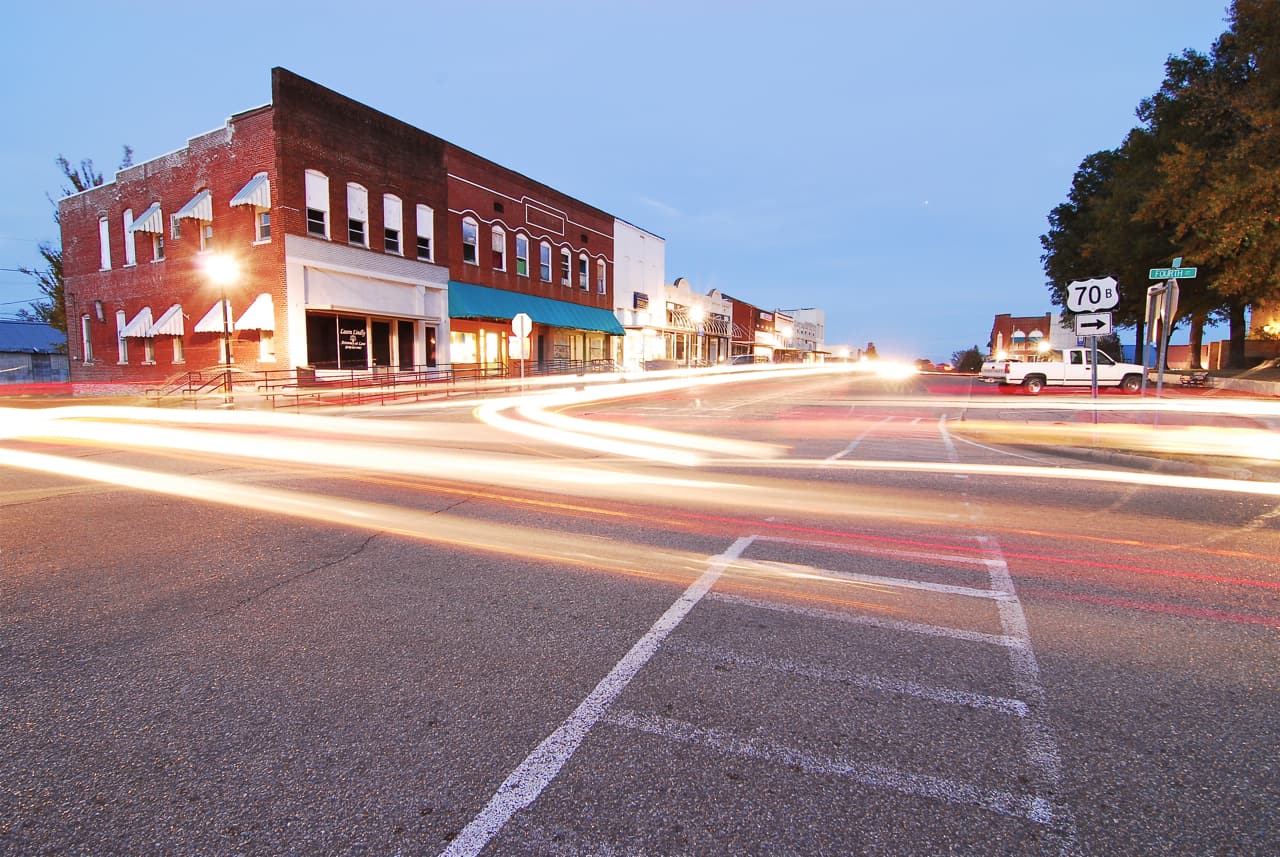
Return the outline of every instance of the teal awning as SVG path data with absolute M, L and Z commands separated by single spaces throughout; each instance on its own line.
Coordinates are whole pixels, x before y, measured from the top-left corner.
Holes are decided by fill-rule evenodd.
M 509 320 L 523 311 L 536 323 L 556 327 L 601 332 L 613 335 L 624 335 L 625 331 L 611 311 L 557 300 L 473 285 L 457 281 L 450 280 L 448 286 L 449 317 L 457 319 L 482 319 Z

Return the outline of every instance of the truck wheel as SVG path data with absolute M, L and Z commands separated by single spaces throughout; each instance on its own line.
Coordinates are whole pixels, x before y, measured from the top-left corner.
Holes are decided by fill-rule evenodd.
M 1130 374 L 1125 376 L 1122 380 L 1120 386 L 1123 391 L 1129 393 L 1135 393 L 1139 391 L 1141 386 L 1141 379 L 1139 375 Z
M 1042 376 L 1035 375 L 1024 378 L 1023 386 L 1027 393 L 1031 395 L 1038 395 L 1044 387 L 1045 380 Z

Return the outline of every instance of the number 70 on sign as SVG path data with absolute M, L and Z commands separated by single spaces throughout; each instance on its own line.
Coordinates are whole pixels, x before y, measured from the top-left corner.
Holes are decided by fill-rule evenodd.
M 1120 296 L 1116 279 L 1109 277 L 1071 282 L 1067 287 L 1066 306 L 1069 311 L 1077 313 L 1111 309 L 1118 305 Z

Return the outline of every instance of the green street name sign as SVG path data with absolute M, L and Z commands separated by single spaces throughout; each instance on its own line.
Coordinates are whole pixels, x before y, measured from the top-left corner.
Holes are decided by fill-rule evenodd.
M 1186 267 L 1184 268 L 1155 268 L 1149 270 L 1149 279 L 1156 280 L 1195 278 L 1197 275 L 1197 268 L 1193 267 Z

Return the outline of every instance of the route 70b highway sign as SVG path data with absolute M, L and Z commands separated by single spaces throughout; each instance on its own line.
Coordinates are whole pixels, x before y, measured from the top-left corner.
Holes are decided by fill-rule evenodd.
M 1077 313 L 1111 309 L 1118 305 L 1119 301 L 1118 285 L 1115 278 L 1109 277 L 1071 282 L 1066 288 L 1066 307 L 1069 311 Z

